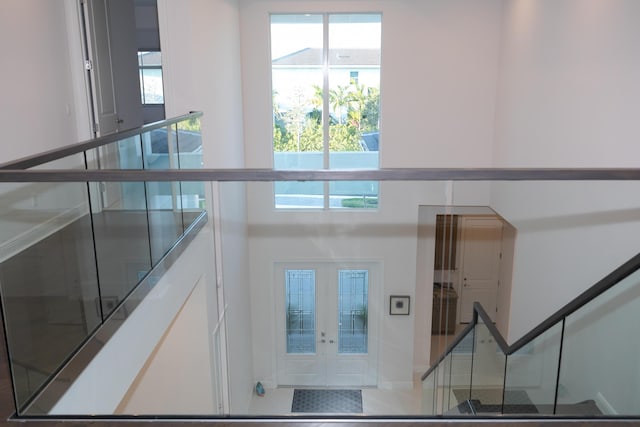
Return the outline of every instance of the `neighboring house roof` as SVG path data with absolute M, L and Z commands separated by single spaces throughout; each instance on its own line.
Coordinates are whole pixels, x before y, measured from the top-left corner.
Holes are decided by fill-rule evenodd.
M 337 66 L 380 66 L 380 49 L 329 49 L 329 56 L 330 65 Z M 318 48 L 306 48 L 296 52 L 277 58 L 272 61 L 272 65 L 288 66 L 320 65 L 322 62 L 322 49 Z

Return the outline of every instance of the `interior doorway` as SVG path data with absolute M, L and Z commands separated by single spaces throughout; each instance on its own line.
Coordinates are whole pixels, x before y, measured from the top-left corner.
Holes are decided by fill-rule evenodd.
M 82 22 L 85 56 L 85 67 L 89 93 L 88 97 L 91 101 L 93 125 L 95 136 L 99 137 L 119 131 L 141 126 L 143 122 L 141 97 L 138 73 L 136 39 L 135 8 L 133 2 L 124 2 L 113 0 L 87 0 L 79 5 Z
M 428 324 L 430 333 L 427 339 L 415 335 L 416 343 L 430 350 L 421 354 L 419 349 L 414 357 L 428 366 L 432 360 L 440 355 L 472 318 L 473 302 L 479 301 L 491 317 L 502 334 L 506 337 L 508 331 L 515 228 L 488 207 L 423 206 L 420 211 L 419 244 L 418 253 L 419 259 L 433 259 L 433 265 L 429 262 L 418 270 L 417 297 L 423 301 L 425 312 L 421 318 L 416 318 L 416 330 L 423 330 Z M 416 369 L 422 368 L 416 364 Z
M 94 136 L 102 136 L 119 131 L 135 128 L 147 123 L 163 120 L 165 116 L 162 59 L 159 30 L 157 0 L 135 0 L 131 1 L 109 0 L 87 0 L 78 3 L 78 13 L 80 17 L 87 95 L 91 109 Z

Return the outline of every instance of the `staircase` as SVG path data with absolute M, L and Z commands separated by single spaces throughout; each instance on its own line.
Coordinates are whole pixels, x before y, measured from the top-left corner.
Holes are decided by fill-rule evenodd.
M 423 393 L 423 411 L 425 415 L 450 417 L 471 416 L 616 418 L 640 416 L 640 372 L 637 368 L 638 340 L 637 335 L 625 332 L 623 325 L 636 325 L 640 306 L 640 253 L 562 308 L 513 344 L 508 345 L 482 306 L 476 302 L 473 309 L 473 320 L 453 341 L 442 355 L 422 377 Z

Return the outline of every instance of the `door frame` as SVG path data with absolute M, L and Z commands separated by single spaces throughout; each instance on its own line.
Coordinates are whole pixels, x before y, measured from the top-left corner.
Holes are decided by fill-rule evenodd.
M 273 291 L 275 300 L 274 309 L 275 328 L 273 338 L 276 350 L 275 377 L 277 386 L 378 386 L 378 374 L 380 321 L 383 315 L 383 297 L 382 262 L 375 260 L 315 260 L 303 261 L 274 261 Z M 286 343 L 284 329 L 285 318 L 284 303 L 285 299 L 284 290 L 284 272 L 289 269 L 316 270 L 316 322 L 319 318 L 318 313 L 321 309 L 318 299 L 319 281 L 325 279 L 334 287 L 331 293 L 337 292 L 338 278 L 336 273 L 340 270 L 368 270 L 368 351 L 364 368 L 360 374 L 360 381 L 355 383 L 346 377 L 337 382 L 329 383 L 328 360 L 335 356 L 337 363 L 342 363 L 344 368 L 362 367 L 363 356 L 359 354 L 348 354 L 340 355 L 328 356 L 326 352 L 321 354 L 318 347 L 313 355 L 290 355 L 286 353 Z M 286 362 L 292 362 L 297 363 L 301 366 L 310 366 L 318 362 L 317 356 L 325 366 L 321 369 L 325 372 L 318 380 L 300 384 L 294 384 L 286 380 Z M 337 313 L 337 306 L 327 311 L 331 313 Z M 316 328 L 319 333 L 319 327 L 316 323 Z
M 437 345 L 446 347 L 456 335 L 432 335 L 433 282 L 457 282 L 458 271 L 438 272 L 434 271 L 435 241 L 436 219 L 437 215 L 466 215 L 470 216 L 485 215 L 496 215 L 503 220 L 505 227 L 503 231 L 503 256 L 501 284 L 499 292 L 499 311 L 496 317 L 496 325 L 502 334 L 506 337 L 509 329 L 511 290 L 513 267 L 513 259 L 517 230 L 503 217 L 488 206 L 482 206 L 420 205 L 418 212 L 418 236 L 417 265 L 415 291 L 415 306 L 422 306 L 425 310 L 414 310 L 414 372 L 422 373 L 430 367 L 432 356 L 439 357 L 432 352 L 432 337 L 440 337 L 442 342 Z M 445 273 L 444 277 L 438 273 Z

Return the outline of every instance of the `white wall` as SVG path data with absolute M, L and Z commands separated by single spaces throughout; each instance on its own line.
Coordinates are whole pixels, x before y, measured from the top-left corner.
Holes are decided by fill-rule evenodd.
M 634 113 L 640 108 L 640 57 L 631 53 L 640 49 L 640 29 L 634 20 L 640 12 L 640 3 L 632 0 L 582 0 L 536 1 L 507 0 L 503 26 L 501 75 L 498 96 L 498 109 L 494 157 L 496 166 L 523 167 L 638 167 L 640 150 L 637 143 L 640 127 Z M 630 194 L 637 194 L 638 186 L 632 183 L 513 183 L 494 186 L 492 206 L 518 230 L 515 249 L 510 338 L 512 342 L 637 252 L 635 233 L 640 226 L 640 210 Z
M 76 108 L 71 76 L 70 47 L 66 24 L 66 10 L 62 1 L 41 2 L 36 0 L 7 0 L 0 3 L 0 49 L 3 67 L 0 71 L 0 126 L 3 130 L 3 146 L 0 163 L 46 150 L 77 142 L 79 138 L 76 131 Z
M 86 109 L 75 97 L 71 59 L 76 57 L 79 40 L 73 41 L 73 29 L 68 28 L 67 23 L 74 18 L 74 11 L 63 1 L 42 3 L 37 1 L 10 1 L 0 3 L 0 46 L 3 66 L 0 72 L 0 125 L 3 130 L 3 148 L 0 154 L 0 164 L 43 151 L 74 143 L 88 135 L 80 133 L 76 119 L 77 110 Z M 39 239 L 38 235 L 51 233 L 86 211 L 86 199 L 81 191 L 78 195 L 77 185 L 56 185 L 2 184 L 0 192 L 3 196 L 2 204 L 3 240 L 5 244 L 15 238 L 14 247 L 6 248 L 7 256 Z M 81 157 L 76 157 L 49 167 L 74 167 L 81 163 Z M 17 215 L 14 209 L 23 212 Z
M 515 241 L 509 341 L 513 342 L 550 315 L 638 252 L 636 235 L 640 228 L 640 211 L 635 200 L 628 195 L 638 193 L 638 184 L 633 182 L 612 183 L 608 182 L 517 182 L 496 184 L 491 206 L 517 229 L 517 237 Z
M 158 0 L 159 22 L 163 52 L 167 118 L 193 110 L 203 110 L 202 129 L 204 166 L 208 168 L 242 168 L 244 164 L 242 93 L 241 85 L 239 16 L 237 2 L 232 0 L 196 0 L 182 1 Z M 247 307 L 248 287 L 245 189 L 240 185 L 227 184 L 216 192 L 220 197 L 208 205 L 216 224 L 216 243 L 221 250 L 216 265 L 219 285 L 224 287 L 225 304 L 230 308 L 225 312 L 227 316 L 230 387 L 230 410 L 234 413 L 243 413 L 247 411 L 253 385 L 251 357 L 251 315 Z
M 637 166 L 639 125 L 634 115 L 640 104 L 640 56 L 631 54 L 640 48 L 640 27 L 636 25 L 640 4 L 633 0 L 489 0 L 482 2 L 469 0 L 285 1 L 159 1 L 166 83 L 167 117 L 202 109 L 205 165 L 215 167 L 270 167 L 272 160 L 268 33 L 268 12 L 341 12 L 374 11 L 383 13 L 381 167 L 568 166 Z M 251 374 L 249 321 L 237 319 L 241 333 L 230 337 L 232 371 L 240 376 L 232 400 L 239 411 L 247 402 L 250 385 L 256 379 L 273 378 L 273 331 L 270 287 L 263 284 L 275 259 L 342 257 L 383 260 L 385 267 L 385 297 L 392 292 L 414 293 L 418 204 L 442 204 L 448 197 L 442 185 L 425 186 L 382 184 L 379 213 L 317 213 L 306 215 L 272 212 L 271 185 L 250 186 L 248 207 L 250 259 L 245 244 L 244 189 L 239 186 L 222 193 L 226 207 L 219 212 L 227 232 L 221 268 L 232 310 L 247 297 L 246 263 L 251 262 L 255 376 Z M 515 183 L 493 186 L 492 207 L 519 230 L 515 248 L 510 337 L 511 342 L 637 251 L 634 235 L 640 216 L 629 194 L 637 194 L 636 185 Z M 84 139 L 82 80 L 70 65 L 79 53 L 66 24 L 74 14 L 57 3 L 28 0 L 4 0 L 0 5 L 0 49 L 4 58 L 1 78 L 0 123 L 5 132 L 2 162 Z M 411 361 L 406 350 L 414 327 L 394 318 L 385 320 L 382 328 L 381 379 L 391 384 L 406 382 Z M 480 202 L 471 190 L 457 197 L 457 202 Z M 315 225 L 321 221 L 331 224 L 321 230 Z
M 219 188 L 220 202 L 218 216 L 220 223 L 221 270 L 225 304 L 229 365 L 230 391 L 230 412 L 237 415 L 247 413 L 254 387 L 252 356 L 253 339 L 256 333 L 251 327 L 253 314 L 250 304 L 251 299 L 249 286 L 247 216 L 245 195 L 246 191 L 244 183 L 222 183 Z
M 77 19 L 76 9 L 63 0 L 49 2 L 11 0 L 0 3 L 0 51 L 2 55 L 0 73 L 0 126 L 3 130 L 0 163 L 71 144 L 88 137 L 88 116 L 81 116 L 87 111 L 86 99 L 77 96 L 83 89 L 82 77 L 77 90 L 74 78 L 82 74 L 82 61 L 75 62 L 79 67 L 72 67 L 72 60 L 79 58 L 80 41 L 76 33 L 78 27 L 70 28 L 68 22 Z M 47 184 L 3 183 L 0 188 L 0 259 L 4 260 L 50 235 L 88 212 L 88 203 L 85 185 L 72 183 Z M 83 157 L 78 155 L 48 165 L 49 168 L 73 168 L 83 165 Z
M 511 315 L 511 294 L 513 283 L 513 263 L 515 243 L 517 238 L 517 231 L 512 225 L 503 220 L 502 242 L 500 272 L 500 285 L 498 290 L 497 301 L 498 312 L 495 317 L 496 327 L 504 337 L 509 336 L 509 331 Z
M 632 0 L 543 0 L 539 1 L 507 0 L 503 25 L 501 76 L 498 93 L 498 108 L 494 157 L 496 166 L 523 167 L 638 167 L 640 160 L 640 126 L 636 113 L 640 107 L 640 57 L 634 53 L 640 49 L 639 2 Z M 635 196 L 640 188 L 635 182 L 530 183 L 522 182 L 496 184 L 492 190 L 492 206 L 517 228 L 509 341 L 513 341 L 638 252 L 637 236 L 640 231 L 640 210 Z M 639 403 L 631 396 L 637 396 L 637 363 L 625 356 L 639 352 L 636 344 L 622 340 L 623 325 L 634 324 L 634 310 L 623 305 L 638 300 L 637 293 L 628 293 L 582 322 L 566 342 L 568 364 L 562 368 L 561 402 L 595 399 L 598 391 L 621 413 L 636 410 Z M 611 352 L 621 344 L 625 350 Z
M 382 313 L 369 312 L 371 319 L 379 320 L 378 385 L 385 388 L 406 388 L 412 385 L 414 315 L 423 308 L 415 306 L 417 231 L 418 206 L 429 201 L 442 204 L 446 197 L 441 184 L 421 185 L 402 183 L 391 183 L 381 192 L 382 202 L 378 212 L 365 213 L 359 212 L 275 212 L 271 209 L 257 209 L 273 202 L 270 183 L 249 186 L 250 201 L 253 207 L 249 213 L 249 231 L 251 262 L 252 306 L 254 346 L 254 362 L 256 379 L 275 386 L 276 329 L 274 308 L 277 289 L 281 289 L 282 283 L 274 283 L 274 262 L 315 261 L 370 261 L 380 263 L 383 287 L 378 293 L 383 300 L 375 302 L 382 308 Z M 388 316 L 388 300 L 390 295 L 408 295 L 412 297 L 411 316 Z
M 383 13 L 381 164 L 386 167 L 463 165 L 489 165 L 499 30 L 500 2 L 480 7 L 474 2 L 367 2 L 279 2 L 247 1 L 242 3 L 243 69 L 246 127 L 247 165 L 251 167 L 271 167 L 271 111 L 268 38 L 268 12 L 374 11 Z M 391 294 L 415 294 L 418 204 L 441 204 L 446 198 L 442 184 L 426 185 L 403 185 L 386 183 L 381 186 L 381 207 L 379 213 L 274 213 L 270 185 L 256 185 L 250 192 L 250 225 L 252 294 L 253 310 L 260 321 L 254 320 L 256 343 L 254 354 L 257 379 L 274 381 L 274 362 L 269 355 L 274 354 L 273 296 L 271 284 L 265 283 L 264 277 L 273 277 L 272 266 L 274 261 L 309 259 L 376 259 L 384 263 L 384 298 Z M 387 387 L 403 386 L 411 382 L 413 320 L 385 316 L 381 329 L 379 383 Z M 460 150 L 469 140 L 475 141 L 470 149 Z M 461 127 L 459 116 L 470 118 Z M 385 151 L 385 141 L 394 147 Z M 317 228 L 320 222 L 328 223 L 327 227 Z
M 381 144 L 381 167 L 490 166 L 501 10 L 501 1 L 476 2 L 472 1 L 270 1 L 246 0 L 241 3 L 241 20 L 246 159 L 247 167 L 272 167 L 271 137 L 272 127 L 269 43 L 269 12 L 379 12 L 383 13 L 381 84 L 382 97 Z M 311 213 L 273 212 L 272 185 L 255 183 L 249 187 L 249 228 L 254 339 L 254 362 L 256 379 L 275 384 L 275 331 L 273 282 L 273 263 L 277 261 L 346 259 L 353 260 L 377 260 L 383 264 L 384 306 L 387 312 L 389 294 L 406 294 L 415 297 L 418 218 L 418 205 L 423 204 L 444 204 L 448 197 L 446 184 L 383 183 L 380 190 L 381 204 L 379 212 L 319 212 Z M 379 357 L 379 385 L 383 387 L 405 387 L 411 385 L 413 366 L 414 313 L 424 308 L 413 305 L 411 317 L 382 315 Z M 460 202 L 471 203 L 483 198 L 473 191 L 459 197 Z
M 382 104 L 381 137 L 381 167 L 491 166 L 492 159 L 493 127 L 502 1 L 440 0 L 417 1 L 405 0 L 347 1 L 278 1 L 246 0 L 241 3 L 244 108 L 246 121 L 247 167 L 270 167 L 272 158 L 271 147 L 272 124 L 270 79 L 269 12 L 379 12 L 383 13 L 381 75 Z
M 116 414 L 142 414 L 157 415 L 196 414 L 209 415 L 216 414 L 212 373 L 210 367 L 211 356 L 208 338 L 207 308 L 207 301 L 212 295 L 207 293 L 206 279 L 201 278 L 196 285 L 142 369 L 117 409 Z
M 502 60 L 496 133 L 495 160 L 497 166 L 526 167 L 638 167 L 637 142 L 640 126 L 635 114 L 640 104 L 640 81 L 636 78 L 640 67 L 640 56 L 632 54 L 637 50 L 640 37 L 640 28 L 636 25 L 640 9 L 640 3 L 633 0 L 613 0 L 609 1 L 589 0 L 507 0 L 506 5 L 502 43 Z
M 173 117 L 194 110 L 204 111 L 202 122 L 203 144 L 203 154 L 206 167 L 217 168 L 242 167 L 244 152 L 242 143 L 243 133 L 243 122 L 240 62 L 239 52 L 240 48 L 237 2 L 232 0 L 193 0 L 181 1 L 159 0 L 158 5 L 162 48 L 163 52 L 165 87 L 165 100 L 167 117 Z

